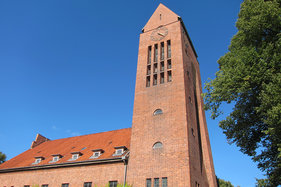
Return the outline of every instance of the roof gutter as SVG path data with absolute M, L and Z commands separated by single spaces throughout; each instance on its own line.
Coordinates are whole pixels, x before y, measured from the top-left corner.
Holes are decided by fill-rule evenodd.
M 91 160 L 76 162 L 67 163 L 63 163 L 48 165 L 32 166 L 15 168 L 1 169 L 0 168 L 0 173 L 4 173 L 21 171 L 36 170 L 45 169 L 49 169 L 67 167 L 71 167 L 89 165 L 98 164 L 111 163 L 120 162 L 124 162 L 123 159 L 123 157 L 116 157 L 118 158 L 103 159 L 95 160 Z

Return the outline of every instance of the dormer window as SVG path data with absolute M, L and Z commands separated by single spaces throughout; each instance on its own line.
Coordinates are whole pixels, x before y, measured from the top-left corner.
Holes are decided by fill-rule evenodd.
M 72 161 L 77 160 L 80 156 L 84 155 L 80 152 L 72 152 L 71 155 L 72 153 L 72 158 L 67 161 Z
M 35 157 L 35 162 L 32 164 L 39 164 L 43 159 L 44 161 L 44 157 Z
M 94 159 L 100 157 L 104 151 L 103 149 L 95 149 L 91 151 L 93 151 L 93 155 L 89 158 L 91 159 Z
M 114 147 L 115 149 L 115 154 L 114 152 L 113 156 L 120 156 L 124 154 L 122 153 L 126 152 L 124 151 L 128 149 L 124 146 L 117 146 L 119 147 Z
M 51 163 L 56 162 L 60 160 L 61 157 L 62 159 L 62 155 L 58 154 L 51 155 L 53 156 L 53 157 L 51 161 L 48 163 Z

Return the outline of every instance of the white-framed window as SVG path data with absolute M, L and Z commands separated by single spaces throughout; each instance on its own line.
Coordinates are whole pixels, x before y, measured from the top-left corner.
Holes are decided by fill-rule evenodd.
M 127 150 L 126 146 L 117 146 L 119 147 L 114 147 L 115 149 L 115 154 L 114 152 L 113 156 L 120 156 L 124 154 L 125 150 Z
M 53 158 L 53 162 L 57 162 L 59 160 L 59 156 L 54 156 Z
M 77 160 L 79 158 L 79 154 L 73 154 L 72 156 L 72 160 Z
M 43 159 L 44 161 L 44 157 L 35 157 L 35 162 L 31 164 L 39 164 Z
M 116 155 L 122 155 L 124 151 L 124 149 L 116 149 L 115 154 Z

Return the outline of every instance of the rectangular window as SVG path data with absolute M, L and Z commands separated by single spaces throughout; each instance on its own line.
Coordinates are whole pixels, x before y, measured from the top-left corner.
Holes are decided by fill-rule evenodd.
M 44 184 L 42 185 L 40 186 L 42 187 L 48 187 L 48 184 Z
M 163 177 L 162 180 L 162 187 L 167 187 L 168 186 L 167 177 Z
M 161 49 L 160 47 L 161 52 L 160 57 L 161 60 L 164 60 L 164 42 L 161 43 Z
M 158 44 L 155 44 L 154 47 L 154 62 L 157 62 L 158 58 Z
M 147 76 L 146 81 L 146 87 L 150 87 L 150 76 Z
M 168 76 L 167 81 L 170 82 L 172 81 L 172 72 L 170 71 L 166 72 L 168 73 Z
M 69 183 L 63 183 L 61 187 L 69 187 Z
M 157 73 L 158 69 L 158 64 L 156 63 L 155 62 L 153 72 L 156 73 Z
M 151 179 L 149 178 L 147 179 L 146 180 L 146 187 L 151 187 Z
M 159 178 L 154 178 L 154 187 L 159 187 Z
M 167 63 L 167 69 L 171 69 L 172 68 L 171 61 L 172 60 L 168 60 Z
M 109 187 L 117 187 L 117 181 L 109 181 Z
M 160 62 L 160 71 L 163 72 L 164 70 L 164 61 Z
M 152 50 L 151 52 L 152 48 L 150 45 L 148 48 L 148 64 L 151 64 L 151 54 Z
M 167 58 L 171 58 L 171 43 L 169 39 L 167 42 Z
M 147 75 L 150 75 L 151 73 L 151 65 L 148 65 L 147 68 Z
M 84 185 L 84 187 L 92 187 L 92 182 L 85 182 Z
M 156 73 L 153 77 L 153 85 L 157 85 L 157 75 Z
M 164 73 L 163 71 L 160 75 L 160 84 L 163 84 L 164 82 Z
M 24 187 L 30 187 L 30 185 L 24 185 Z

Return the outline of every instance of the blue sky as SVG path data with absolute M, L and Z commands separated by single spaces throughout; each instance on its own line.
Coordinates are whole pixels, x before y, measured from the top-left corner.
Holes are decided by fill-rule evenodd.
M 131 127 L 137 59 L 139 33 L 160 2 L 182 17 L 197 52 L 201 70 L 202 82 L 206 82 L 208 78 L 214 78 L 215 73 L 218 69 L 217 60 L 226 53 L 232 37 L 237 31 L 235 25 L 240 6 L 241 0 L 194 1 L 178 0 L 159 1 L 155 0 L 129 1 L 59 0 L 40 1 L 36 0 L 1 0 L 0 5 L 0 146 L 0 151 L 4 152 L 9 159 L 28 149 L 38 132 L 51 139 L 55 139 Z M 229 145 L 218 124 L 219 120 L 224 116 L 216 120 L 211 120 L 207 111 L 207 120 L 216 173 L 218 177 L 230 181 L 236 186 L 254 186 L 256 178 L 263 178 L 262 174 L 250 158 L 242 154 L 235 145 Z M 224 106 L 223 111 L 227 114 L 231 110 L 231 106 Z

